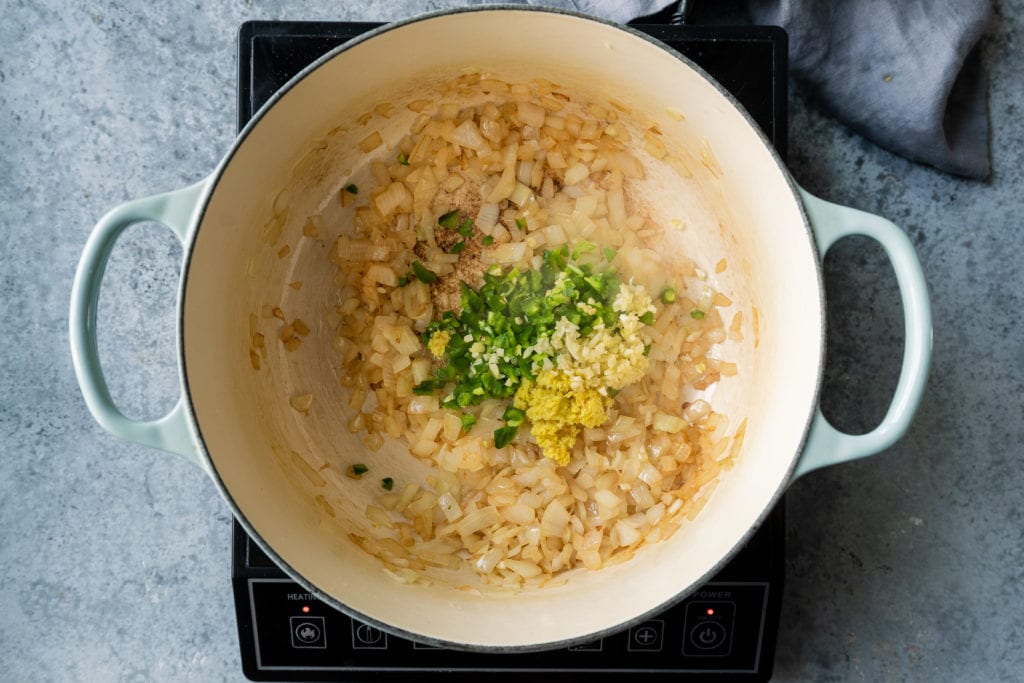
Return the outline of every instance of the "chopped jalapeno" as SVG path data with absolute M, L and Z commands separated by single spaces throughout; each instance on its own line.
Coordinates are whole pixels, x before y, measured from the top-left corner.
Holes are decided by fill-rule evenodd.
M 458 227 L 459 217 L 459 210 L 452 210 L 439 217 L 438 222 L 440 226 L 449 229 L 455 229 Z
M 692 318 L 696 320 L 700 320 L 704 319 L 705 315 L 704 311 L 697 309 L 693 309 L 690 314 Z
M 483 283 L 478 290 L 461 282 L 459 313 L 449 311 L 429 324 L 422 337 L 423 344 L 428 346 L 433 334 L 442 331 L 449 335 L 443 354 L 444 364 L 435 371 L 435 376 L 416 385 L 412 391 L 420 396 L 444 392 L 443 407 L 457 410 L 479 404 L 486 399 L 508 399 L 515 395 L 524 380 L 536 381 L 537 369 L 552 359 L 535 350 L 525 357 L 525 350 L 536 345 L 541 338 L 553 334 L 557 323 L 564 318 L 577 325 L 582 335 L 590 334 L 599 326 L 615 326 L 619 317 L 612 305 L 620 289 L 620 280 L 608 270 L 597 269 L 593 264 L 576 262 L 568 246 L 544 251 L 542 268 L 524 271 L 493 266 L 483 274 Z M 520 427 L 527 417 L 523 411 L 510 406 L 505 415 L 506 427 Z M 472 426 L 476 418 L 466 415 L 462 424 Z M 588 250 L 585 245 L 575 253 Z
M 414 386 L 413 389 L 414 394 L 419 395 L 431 395 L 439 388 L 443 387 L 443 383 L 441 380 L 431 379 L 427 379 Z
M 509 444 L 514 438 L 518 430 L 518 426 L 507 426 L 499 428 L 494 431 L 494 443 L 496 448 L 503 448 Z
M 524 411 L 513 406 L 510 406 L 504 411 L 503 418 L 509 426 L 516 427 L 520 426 L 526 418 L 526 415 Z
M 437 281 L 438 277 L 434 272 L 426 268 L 423 264 L 418 261 L 414 261 L 411 266 L 414 274 L 419 280 L 427 284 L 431 284 Z
M 596 245 L 584 240 L 582 240 L 576 243 L 572 251 L 572 257 L 575 261 L 583 254 L 591 251 L 595 249 Z

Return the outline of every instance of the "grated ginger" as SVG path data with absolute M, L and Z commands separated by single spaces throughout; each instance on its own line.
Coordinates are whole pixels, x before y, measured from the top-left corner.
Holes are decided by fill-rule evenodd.
M 428 350 L 436 357 L 441 359 L 450 340 L 450 334 L 446 331 L 438 331 L 431 336 L 428 345 Z
M 563 466 L 569 463 L 571 450 L 582 426 L 595 427 L 606 421 L 611 399 L 594 388 L 573 389 L 573 381 L 566 373 L 557 370 L 541 372 L 535 383 L 524 381 L 514 396 L 515 407 L 526 412 L 526 416 L 531 422 L 531 432 L 536 439 L 545 456 Z
M 615 326 L 609 329 L 600 324 L 587 337 L 581 337 L 578 327 L 565 318 L 559 320 L 551 337 L 543 340 L 544 350 L 555 356 L 556 363 L 540 372 L 535 383 L 524 381 L 515 394 L 514 406 L 524 412 L 531 423 L 531 432 L 545 455 L 560 465 L 568 465 L 571 450 L 582 427 L 596 427 L 605 422 L 612 401 L 608 390 L 617 391 L 640 380 L 647 371 L 649 363 L 644 351 L 648 340 L 639 316 L 655 310 L 645 287 L 623 283 L 613 305 L 620 318 Z

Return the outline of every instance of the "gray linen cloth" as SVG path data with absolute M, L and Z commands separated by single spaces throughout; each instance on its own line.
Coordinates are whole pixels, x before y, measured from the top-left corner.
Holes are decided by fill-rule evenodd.
M 790 70 L 831 113 L 864 136 L 898 154 L 948 172 L 974 178 L 986 178 L 990 172 L 987 80 L 978 45 L 991 19 L 991 0 L 749 0 L 749 12 L 755 23 L 782 26 L 790 36 Z M 621 22 L 654 13 L 673 3 L 662 0 L 527 0 L 531 3 L 572 9 Z
M 990 172 L 987 79 L 977 46 L 990 21 L 990 0 L 751 0 L 750 9 L 755 22 L 783 26 L 790 36 L 790 63 L 792 72 L 811 88 L 827 109 L 867 138 L 903 156 L 964 177 L 985 178 Z

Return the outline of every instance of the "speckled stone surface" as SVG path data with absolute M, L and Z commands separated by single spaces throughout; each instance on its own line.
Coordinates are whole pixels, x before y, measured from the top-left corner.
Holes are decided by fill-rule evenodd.
M 229 510 L 199 471 L 180 459 L 117 441 L 99 428 L 87 413 L 72 373 L 66 331 L 70 283 L 78 256 L 95 219 L 122 200 L 182 186 L 208 173 L 235 134 L 235 29 L 249 18 L 388 20 L 455 2 L 306 3 L 266 2 L 123 3 L 108 1 L 7 0 L 0 23 L 0 311 L 6 334 L 0 368 L 0 679 L 21 681 L 242 680 L 229 580 Z M 813 474 L 795 483 L 788 494 L 788 574 L 775 680 L 1018 680 L 1024 670 L 1024 506 L 1024 329 L 1024 277 L 1022 273 L 1024 194 L 1023 2 L 1004 0 L 984 49 L 991 73 L 994 173 L 990 183 L 963 181 L 905 161 L 867 143 L 805 101 L 798 88 L 792 95 L 791 166 L 798 181 L 826 198 L 886 215 L 904 226 L 918 247 L 932 288 L 935 316 L 934 372 L 919 417 L 905 440 L 882 456 Z M 115 250 L 100 305 L 101 348 L 114 394 L 132 416 L 154 416 L 171 407 L 176 395 L 173 306 L 180 249 L 166 229 L 147 224 L 131 230 Z M 823 405 L 841 427 L 863 431 L 879 420 L 894 384 L 902 336 L 894 279 L 877 246 L 851 239 L 837 247 L 826 262 L 832 336 Z

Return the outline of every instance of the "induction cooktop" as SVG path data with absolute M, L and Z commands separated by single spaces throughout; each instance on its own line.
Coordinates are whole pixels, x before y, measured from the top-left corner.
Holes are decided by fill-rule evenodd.
M 715 577 L 662 614 L 600 640 L 570 648 L 523 654 L 487 654 L 449 650 L 409 641 L 353 619 L 318 600 L 280 570 L 234 521 L 232 575 L 243 671 L 248 678 L 259 681 L 466 680 L 578 680 L 584 677 L 601 680 L 764 681 L 771 677 L 783 586 L 784 538 L 784 499 L 742 550 Z M 662 41 L 701 66 L 738 99 L 785 159 L 787 140 L 787 39 L 779 28 L 640 24 L 633 27 Z M 238 128 L 242 128 L 262 104 L 297 72 L 328 51 L 379 24 L 271 21 L 243 23 L 239 33 Z

